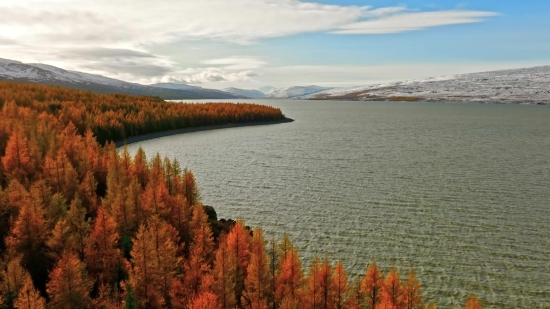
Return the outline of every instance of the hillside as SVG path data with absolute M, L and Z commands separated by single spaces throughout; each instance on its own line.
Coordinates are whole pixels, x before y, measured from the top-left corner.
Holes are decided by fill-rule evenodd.
M 166 99 L 227 99 L 238 98 L 238 96 L 222 91 L 190 86 L 188 89 L 172 89 L 164 87 L 157 87 L 147 86 L 135 83 L 131 83 L 98 75 L 66 70 L 57 67 L 44 64 L 27 64 L 17 61 L 0 58 L 0 80 L 59 86 L 108 94 L 114 93 L 140 95 L 156 96 Z
M 283 88 L 279 88 L 274 90 L 265 96 L 265 98 L 274 99 L 289 99 L 296 98 L 313 94 L 332 89 L 332 88 L 316 86 L 298 86 Z
M 257 99 L 264 98 L 266 95 L 262 92 L 258 90 L 241 89 L 239 88 L 229 87 L 231 88 L 227 88 L 223 89 L 223 91 L 239 96 L 246 97 L 254 99 Z
M 445 76 L 416 80 L 377 84 L 357 87 L 339 88 L 299 97 L 301 99 L 328 100 L 349 100 L 376 101 L 380 100 L 409 101 L 421 100 L 426 101 L 471 102 L 494 103 L 543 104 L 550 104 L 550 65 L 537 67 Z

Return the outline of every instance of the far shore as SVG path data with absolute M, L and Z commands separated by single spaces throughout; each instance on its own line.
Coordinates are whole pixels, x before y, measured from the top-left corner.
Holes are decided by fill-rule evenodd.
M 196 127 L 191 127 L 180 129 L 173 130 L 154 133 L 135 136 L 128 138 L 124 140 L 115 142 L 117 148 L 147 140 L 179 134 L 188 133 L 211 130 L 240 127 L 250 126 L 269 125 L 293 122 L 294 120 L 286 117 L 280 120 L 261 122 L 237 123 L 231 123 L 223 125 L 202 126 Z

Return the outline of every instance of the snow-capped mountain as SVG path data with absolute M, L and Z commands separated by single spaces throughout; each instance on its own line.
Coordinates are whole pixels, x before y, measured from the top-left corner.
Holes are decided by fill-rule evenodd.
M 172 89 L 147 86 L 135 83 L 131 83 L 98 75 L 74 71 L 65 70 L 54 66 L 43 64 L 26 64 L 18 61 L 0 58 L 0 80 L 23 82 L 66 87 L 92 91 L 100 93 L 116 93 L 158 96 L 165 99 L 223 99 L 238 98 L 238 96 L 225 92 L 217 90 L 213 90 L 190 86 L 193 89 Z
M 266 95 L 266 98 L 275 99 L 290 99 L 310 95 L 329 90 L 334 88 L 323 87 L 317 86 L 293 86 L 295 87 L 282 88 L 276 89 Z
M 256 99 L 264 98 L 265 96 L 266 95 L 262 92 L 257 90 L 254 90 L 242 89 L 238 88 L 231 87 L 229 88 L 222 89 L 223 91 L 234 94 L 234 95 Z
M 370 85 L 365 86 L 333 89 L 313 94 L 299 97 L 301 99 L 334 100 L 385 100 L 404 101 L 415 100 L 461 102 L 512 103 L 535 104 L 550 104 L 550 65 L 537 67 L 455 75 L 432 78 Z

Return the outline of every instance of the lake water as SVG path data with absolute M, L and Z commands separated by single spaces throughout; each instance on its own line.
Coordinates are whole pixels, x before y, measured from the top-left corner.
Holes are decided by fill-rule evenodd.
M 195 173 L 202 195 L 202 203 L 216 207 L 219 218 L 244 218 L 247 225 L 263 227 L 269 236 L 288 233 L 307 263 L 315 255 L 342 260 L 351 276 L 364 273 L 367 264 L 374 259 L 386 271 L 396 266 L 404 278 L 413 264 L 428 300 L 435 300 L 441 308 L 459 308 L 471 292 L 483 298 L 485 308 L 550 308 L 550 106 L 461 104 L 445 103 L 350 102 L 260 100 L 257 103 L 279 107 L 287 117 L 295 119 L 294 123 L 207 131 L 160 138 L 130 145 L 132 154 L 141 146 L 150 158 L 156 153 L 177 159 Z

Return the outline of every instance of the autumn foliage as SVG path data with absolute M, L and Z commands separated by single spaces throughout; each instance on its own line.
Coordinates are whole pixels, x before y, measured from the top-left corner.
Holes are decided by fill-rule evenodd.
M 406 280 L 401 279 L 396 269 L 391 269 L 385 277 L 374 261 L 365 274 L 350 281 L 343 265 L 315 258 L 305 271 L 298 250 L 287 236 L 279 241 L 272 239 L 267 247 L 262 229 L 251 230 L 241 219 L 225 230 L 214 232 L 212 226 L 219 223 L 205 214 L 193 172 L 181 168 L 179 162 L 158 156 L 148 159 L 141 148 L 134 156 L 125 149 L 119 151 L 112 142 L 136 135 L 186 127 L 241 122 L 277 120 L 284 117 L 279 109 L 251 104 L 191 104 L 169 103 L 155 98 L 97 94 L 61 88 L 0 82 L 0 308 L 85 308 L 264 309 L 305 308 L 320 309 L 367 308 L 416 309 L 425 308 L 419 282 L 411 268 Z M 466 308 L 480 308 L 478 299 L 471 297 Z

